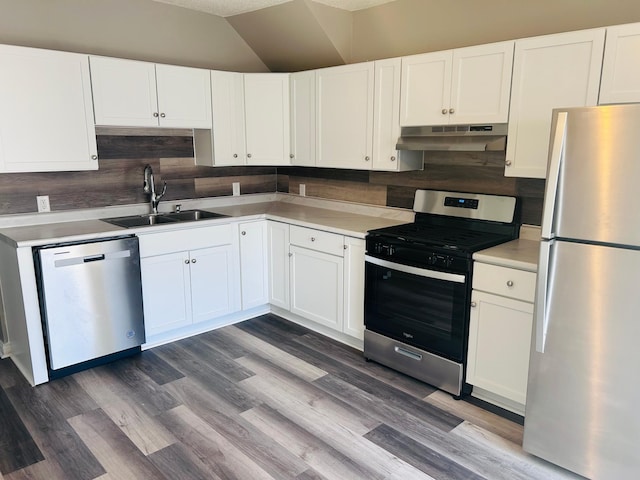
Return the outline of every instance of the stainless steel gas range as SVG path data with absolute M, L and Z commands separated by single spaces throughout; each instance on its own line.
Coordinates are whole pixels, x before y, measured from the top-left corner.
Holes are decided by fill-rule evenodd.
M 465 381 L 472 271 L 472 254 L 476 251 L 515 239 L 519 232 L 519 205 L 516 197 L 427 190 L 417 190 L 414 201 L 415 223 L 369 231 L 366 239 L 365 324 L 364 353 L 365 357 L 433 385 L 458 397 L 470 392 L 471 387 Z

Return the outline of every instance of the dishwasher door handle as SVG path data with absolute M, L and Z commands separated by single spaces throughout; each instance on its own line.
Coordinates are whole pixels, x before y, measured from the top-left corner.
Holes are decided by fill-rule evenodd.
M 118 251 L 100 254 L 85 256 L 79 256 L 68 258 L 61 258 L 54 261 L 55 268 L 70 266 L 104 260 L 108 260 L 122 258 L 127 258 L 132 256 L 131 250 L 127 249 Z M 70 252 L 62 252 L 65 253 L 72 253 Z
M 96 255 L 85 257 L 83 258 L 83 262 L 86 263 L 104 260 L 105 259 L 105 255 L 103 254 L 98 254 L 100 255 Z

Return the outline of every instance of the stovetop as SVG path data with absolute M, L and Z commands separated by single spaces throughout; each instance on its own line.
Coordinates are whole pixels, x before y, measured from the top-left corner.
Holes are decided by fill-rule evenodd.
M 467 253 L 471 253 L 514 239 L 513 235 L 507 234 L 444 226 L 415 223 L 410 223 L 374 230 L 368 233 L 380 236 L 384 236 L 432 248 L 439 248 Z

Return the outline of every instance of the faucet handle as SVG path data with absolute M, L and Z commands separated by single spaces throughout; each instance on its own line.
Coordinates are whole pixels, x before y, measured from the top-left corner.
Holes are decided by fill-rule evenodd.
M 156 197 L 158 201 L 165 195 L 167 188 L 167 184 L 165 180 L 163 183 L 163 187 L 161 193 Z

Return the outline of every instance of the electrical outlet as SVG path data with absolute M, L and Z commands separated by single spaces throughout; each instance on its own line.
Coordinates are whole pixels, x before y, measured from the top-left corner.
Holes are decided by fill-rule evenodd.
M 306 185 L 304 184 L 299 184 L 299 195 L 302 196 L 306 196 Z
M 38 212 L 50 212 L 50 205 L 49 198 L 48 194 L 43 196 L 36 196 Z
M 233 196 L 239 196 L 240 194 L 240 183 L 238 182 L 233 182 L 232 185 L 233 192 Z

